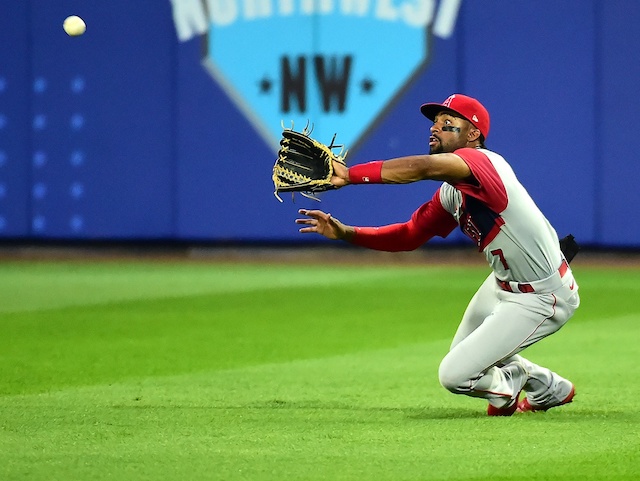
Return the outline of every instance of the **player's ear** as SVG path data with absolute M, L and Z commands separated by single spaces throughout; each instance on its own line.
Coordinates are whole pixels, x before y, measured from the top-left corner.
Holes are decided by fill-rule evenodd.
M 481 135 L 481 133 L 479 129 L 475 128 L 471 128 L 467 134 L 467 138 L 468 142 L 473 142 L 480 139 Z

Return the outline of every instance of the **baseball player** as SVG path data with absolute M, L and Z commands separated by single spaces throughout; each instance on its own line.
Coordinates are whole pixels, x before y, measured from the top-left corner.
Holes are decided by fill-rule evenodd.
M 430 154 L 409 156 L 355 165 L 349 168 L 334 162 L 335 173 L 330 182 L 337 187 L 370 183 L 401 184 L 430 179 L 443 182 L 432 198 L 417 209 L 408 221 L 379 227 L 358 227 L 345 225 L 331 215 L 318 210 L 299 210 L 306 217 L 296 220 L 302 233 L 316 233 L 331 239 L 340 239 L 365 248 L 387 251 L 407 251 L 416 249 L 434 236 L 446 237 L 457 225 L 473 241 L 484 255 L 492 271 L 470 301 L 450 347 L 439 368 L 439 382 L 450 392 L 487 399 L 489 416 L 511 416 L 514 412 L 543 411 L 572 402 L 575 394 L 574 384 L 558 374 L 519 355 L 522 350 L 560 329 L 579 307 L 578 285 L 560 248 L 557 233 L 538 208 L 503 157 L 485 147 L 485 141 L 489 133 L 490 119 L 488 112 L 477 99 L 454 93 L 442 103 L 428 103 L 421 106 L 421 112 L 432 121 L 429 140 Z

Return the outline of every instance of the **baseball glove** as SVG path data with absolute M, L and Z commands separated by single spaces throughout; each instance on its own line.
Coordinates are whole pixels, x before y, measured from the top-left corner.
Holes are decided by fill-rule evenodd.
M 344 147 L 334 145 L 336 135 L 328 146 L 310 137 L 311 130 L 308 125 L 300 133 L 292 129 L 284 128 L 277 159 L 273 168 L 273 180 L 275 188 L 274 194 L 281 203 L 283 201 L 278 194 L 282 192 L 299 192 L 304 196 L 316 200 L 320 200 L 313 194 L 336 188 L 330 181 L 334 171 L 333 160 L 346 166 L 345 160 L 346 152 L 342 155 Z M 331 150 L 337 148 L 341 149 L 337 155 Z

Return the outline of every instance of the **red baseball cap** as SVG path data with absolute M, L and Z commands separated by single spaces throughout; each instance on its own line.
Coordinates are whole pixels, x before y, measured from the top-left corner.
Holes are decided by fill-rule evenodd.
M 442 104 L 434 103 L 427 103 L 422 105 L 420 109 L 423 115 L 435 122 L 435 117 L 439 112 L 446 111 L 452 111 L 463 117 L 479 129 L 485 140 L 488 135 L 490 127 L 490 117 L 488 112 L 484 106 L 477 100 L 471 97 L 460 94 L 453 94 L 446 99 Z

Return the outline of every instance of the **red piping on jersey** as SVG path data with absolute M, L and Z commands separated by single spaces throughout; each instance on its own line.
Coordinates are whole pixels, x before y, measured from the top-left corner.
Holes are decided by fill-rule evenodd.
M 497 217 L 495 223 L 489 233 L 485 235 L 481 242 L 479 246 L 479 251 L 484 250 L 486 246 L 492 242 L 501 230 L 501 227 L 506 223 L 502 217 Z
M 462 193 L 463 199 L 468 196 L 477 199 L 495 214 L 494 224 L 489 231 L 485 233 L 478 239 L 463 230 L 470 237 L 478 242 L 478 250 L 482 251 L 498 234 L 505 221 L 499 214 L 505 210 L 508 204 L 508 198 L 505 186 L 495 167 L 486 154 L 474 148 L 462 148 L 453 152 L 463 159 L 473 174 L 474 181 L 455 183 L 451 184 Z M 475 221 L 472 215 L 471 222 Z
M 462 158 L 468 166 L 472 173 L 477 183 L 471 183 L 461 182 L 452 184 L 457 189 L 466 194 L 478 199 L 488 206 L 491 210 L 498 214 L 504 211 L 508 204 L 508 199 L 506 189 L 501 178 L 487 155 L 477 149 L 471 148 L 463 148 L 455 151 L 454 153 Z

